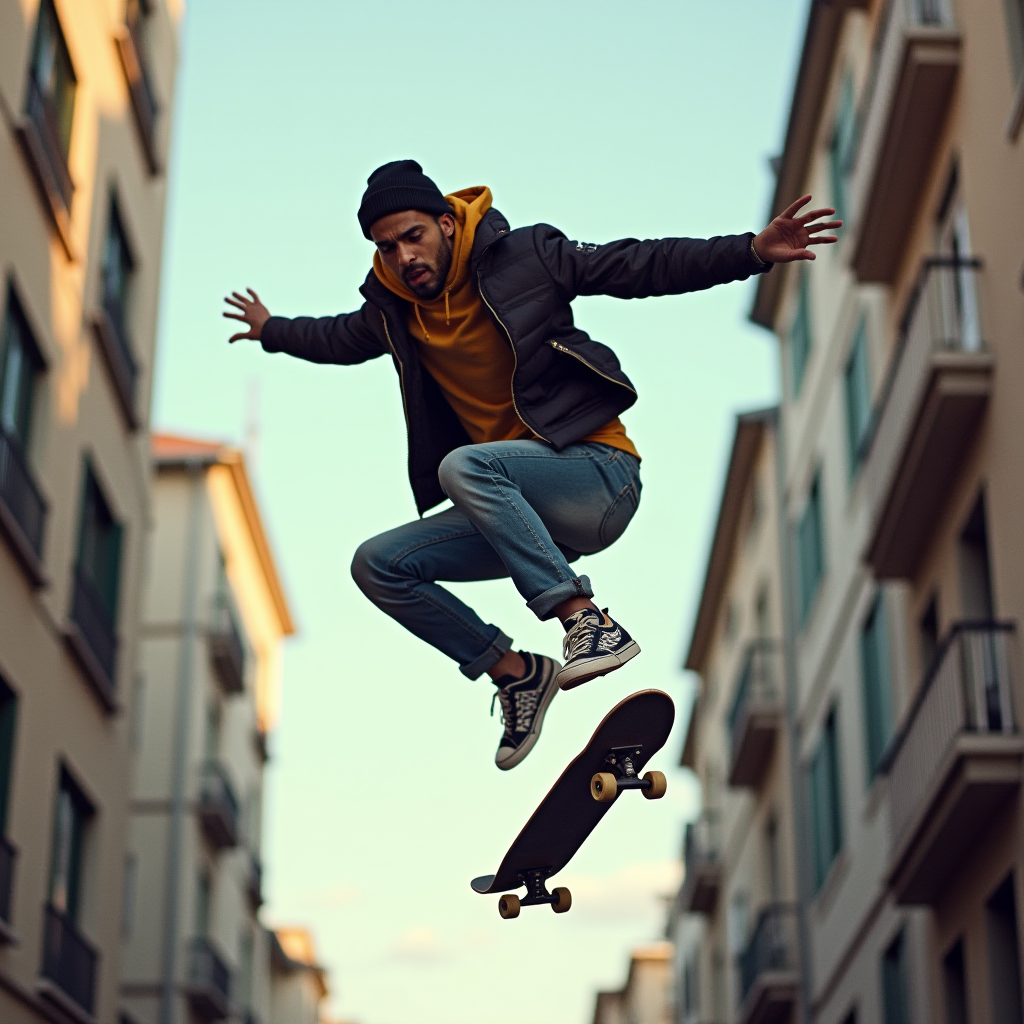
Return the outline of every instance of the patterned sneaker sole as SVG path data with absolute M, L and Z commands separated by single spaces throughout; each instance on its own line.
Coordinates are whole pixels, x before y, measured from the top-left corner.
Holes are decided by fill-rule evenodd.
M 525 740 L 510 754 L 505 758 L 499 761 L 496 754 L 495 763 L 500 770 L 509 770 L 522 762 L 531 751 L 539 738 L 546 712 L 555 695 L 559 692 L 557 681 L 561 667 L 560 663 L 552 659 L 552 666 L 551 676 L 547 684 L 547 689 L 541 700 L 531 729 Z
M 611 673 L 639 654 L 641 650 L 636 641 L 632 641 L 616 654 L 610 654 L 564 666 L 556 678 L 560 689 L 568 690 L 601 676 Z

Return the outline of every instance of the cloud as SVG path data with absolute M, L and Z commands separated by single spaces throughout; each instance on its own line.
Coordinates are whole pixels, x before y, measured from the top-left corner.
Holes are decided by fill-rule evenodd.
M 390 948 L 388 954 L 390 959 L 404 961 L 408 963 L 421 964 L 435 963 L 440 960 L 447 958 L 449 954 L 441 937 L 436 930 L 428 926 L 415 926 L 400 934 Z
M 572 916 L 576 921 L 585 918 L 590 922 L 616 924 L 628 921 L 641 921 L 649 919 L 659 923 L 664 914 L 665 899 L 675 894 L 681 881 L 681 864 L 677 859 L 628 865 L 614 872 L 603 875 L 566 874 L 558 876 L 557 883 L 568 887 L 572 894 Z

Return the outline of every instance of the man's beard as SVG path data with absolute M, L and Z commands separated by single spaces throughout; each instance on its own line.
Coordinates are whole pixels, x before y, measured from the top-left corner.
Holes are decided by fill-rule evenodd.
M 450 239 L 442 231 L 441 240 L 435 253 L 433 261 L 437 268 L 436 277 L 432 283 L 425 283 L 414 285 L 408 282 L 406 275 L 426 265 L 422 263 L 415 263 L 405 268 L 402 273 L 403 281 L 418 297 L 428 301 L 437 298 L 442 292 L 450 270 L 453 258 L 453 247 Z

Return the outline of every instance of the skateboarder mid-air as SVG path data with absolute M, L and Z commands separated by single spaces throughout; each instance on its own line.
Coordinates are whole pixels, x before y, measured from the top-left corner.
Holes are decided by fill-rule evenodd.
M 354 364 L 389 354 L 398 372 L 408 432 L 408 472 L 420 516 L 448 497 L 454 507 L 385 532 L 360 545 L 351 567 L 357 585 L 380 609 L 457 662 L 468 678 L 490 675 L 503 711 L 504 732 L 495 758 L 499 769 L 519 764 L 536 743 L 547 707 L 556 693 L 618 669 L 641 650 L 624 627 L 595 605 L 591 581 L 570 567 L 582 555 L 602 551 L 622 536 L 641 498 L 640 458 L 619 417 L 638 397 L 613 352 L 574 325 L 571 303 L 575 296 L 605 294 L 625 299 L 696 291 L 769 271 L 773 263 L 815 259 L 808 246 L 836 241 L 832 208 L 799 214 L 811 196 L 798 200 L 760 232 L 700 239 L 622 240 L 599 245 L 573 241 L 548 224 L 513 229 L 494 207 L 488 187 L 473 187 L 445 196 L 414 160 L 385 163 L 371 175 L 357 215 L 363 234 L 376 245 L 372 268 L 360 290 L 366 302 L 355 312 L 317 319 L 273 317 L 253 290 L 225 299 L 235 310 L 223 314 L 248 326 L 229 340 L 258 339 L 266 352 L 281 352 L 317 363 Z M 512 651 L 510 639 L 437 582 L 495 579 L 509 577 L 538 619 L 557 618 L 564 626 L 563 665 L 542 654 Z

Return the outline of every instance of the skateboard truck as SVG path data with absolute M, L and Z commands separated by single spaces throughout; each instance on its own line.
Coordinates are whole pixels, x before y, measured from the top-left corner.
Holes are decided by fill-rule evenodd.
M 528 888 L 526 896 L 521 898 L 514 894 L 505 894 L 500 897 L 498 906 L 500 915 L 504 920 L 518 917 L 521 907 L 549 903 L 555 913 L 565 913 L 571 908 L 571 894 L 567 887 L 556 887 L 553 892 L 547 892 L 546 881 L 551 873 L 550 868 L 546 868 L 530 869 L 519 873 L 519 881 Z
M 590 785 L 591 794 L 594 800 L 600 802 L 612 802 L 621 790 L 630 789 L 640 789 L 646 799 L 659 799 L 666 793 L 667 783 L 665 775 L 658 771 L 648 771 L 642 778 L 638 776 L 633 764 L 633 759 L 642 756 L 643 744 L 612 747 L 606 755 L 605 764 L 606 770 L 593 775 Z

